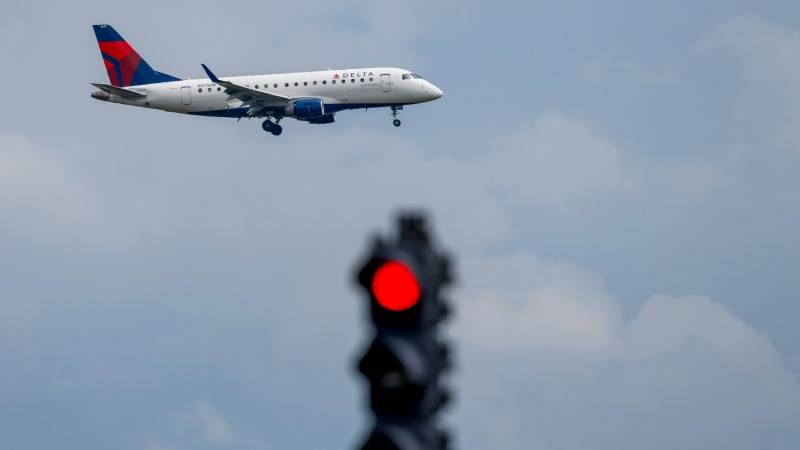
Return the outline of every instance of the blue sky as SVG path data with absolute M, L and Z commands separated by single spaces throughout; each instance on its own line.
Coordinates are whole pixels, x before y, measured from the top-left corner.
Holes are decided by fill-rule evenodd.
M 364 339 L 360 298 L 348 278 L 372 231 L 388 230 L 397 207 L 424 207 L 431 212 L 441 243 L 456 255 L 461 283 L 452 296 L 459 312 L 448 333 L 458 346 L 459 370 L 452 376 L 460 399 L 447 415 L 461 449 L 794 449 L 800 447 L 800 336 L 797 328 L 800 242 L 800 17 L 793 2 L 538 2 L 342 2 L 140 3 L 128 8 L 91 1 L 68 5 L 57 2 L 6 3 L 0 29 L 6 107 L 0 110 L 0 402 L 0 434 L 9 448 L 170 450 L 191 449 L 351 448 L 368 423 L 361 407 L 363 390 L 350 367 Z M 111 22 L 157 70 L 183 77 L 202 77 L 200 62 L 225 75 L 389 65 L 411 68 L 444 89 L 444 99 L 402 111 L 403 128 L 392 128 L 388 111 L 343 112 L 332 127 L 288 122 L 279 140 L 262 132 L 258 122 L 185 117 L 106 104 L 89 99 L 90 83 L 106 79 L 90 24 Z

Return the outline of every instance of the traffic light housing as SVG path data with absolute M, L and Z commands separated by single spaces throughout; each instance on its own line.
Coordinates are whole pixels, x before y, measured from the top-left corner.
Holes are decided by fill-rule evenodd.
M 365 290 L 370 300 L 370 313 L 376 327 L 399 330 L 414 330 L 435 325 L 443 320 L 449 312 L 448 306 L 440 297 L 441 290 L 452 282 L 449 258 L 435 251 L 424 228 L 424 221 L 418 217 L 401 217 L 399 237 L 391 243 L 379 238 L 376 240 L 371 254 L 358 272 L 358 282 Z
M 378 415 L 389 418 L 400 418 L 408 416 L 430 417 L 446 404 L 449 394 L 439 386 L 438 374 L 449 367 L 449 352 L 443 344 L 432 339 L 413 336 L 396 336 L 383 334 L 376 337 L 358 364 L 358 369 L 370 382 L 370 405 L 373 412 Z
M 443 290 L 452 280 L 449 260 L 433 246 L 423 218 L 417 214 L 407 214 L 400 217 L 397 237 L 391 240 L 377 238 L 369 255 L 357 272 L 357 282 L 364 290 L 368 303 L 368 311 L 374 334 L 371 342 L 357 364 L 358 370 L 369 382 L 369 405 L 375 420 L 375 425 L 362 444 L 361 450 L 443 450 L 448 448 L 448 435 L 437 426 L 436 415 L 448 401 L 449 395 L 440 382 L 441 374 L 451 366 L 449 350 L 439 335 L 439 326 L 448 314 L 448 307 L 441 295 Z

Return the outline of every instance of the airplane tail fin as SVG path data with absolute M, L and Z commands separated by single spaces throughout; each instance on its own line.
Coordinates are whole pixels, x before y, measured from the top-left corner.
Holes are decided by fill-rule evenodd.
M 111 84 L 116 87 L 124 87 L 173 81 L 179 81 L 180 79 L 154 70 L 119 34 L 111 25 L 93 25 L 94 30 Z

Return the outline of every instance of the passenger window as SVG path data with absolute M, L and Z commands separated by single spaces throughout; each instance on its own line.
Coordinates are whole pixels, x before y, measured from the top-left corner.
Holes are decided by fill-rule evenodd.
M 273 86 L 274 88 L 278 88 L 278 84 L 276 82 Z
M 369 78 L 369 82 L 373 82 L 373 78 Z
M 337 81 L 336 80 L 332 80 L 332 84 L 336 84 Z
M 212 89 L 210 86 L 208 89 L 208 92 L 211 92 L 212 90 Z
M 327 84 L 327 82 L 328 81 L 324 80 L 322 82 L 323 85 Z
M 218 92 L 222 90 L 221 89 L 220 87 L 217 87 L 217 90 Z
M 313 85 L 317 85 L 317 81 L 313 81 Z
M 353 79 L 355 78 L 351 79 L 351 83 L 355 83 L 355 79 Z
M 294 85 L 296 87 L 299 85 L 298 82 L 295 82 Z
M 255 89 L 259 89 L 259 85 L 255 85 Z
M 199 87 L 198 92 L 198 93 L 202 93 L 203 92 L 201 87 L 200 89 Z
M 289 83 L 285 83 L 285 87 L 289 87 Z

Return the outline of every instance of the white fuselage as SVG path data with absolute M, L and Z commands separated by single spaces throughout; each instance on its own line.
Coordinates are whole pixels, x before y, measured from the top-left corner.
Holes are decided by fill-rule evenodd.
M 227 77 L 219 78 L 258 91 L 294 98 L 318 98 L 324 102 L 326 115 L 340 111 L 350 109 L 407 105 L 435 100 L 442 96 L 442 91 L 431 83 L 406 70 L 395 68 L 368 68 L 362 69 L 332 70 L 296 73 Z M 247 117 L 247 108 L 242 108 L 243 102 L 226 94 L 225 89 L 207 79 L 184 80 L 128 87 L 127 90 L 146 95 L 142 99 L 131 100 L 97 91 L 91 95 L 95 98 L 118 103 L 179 113 L 227 117 Z

